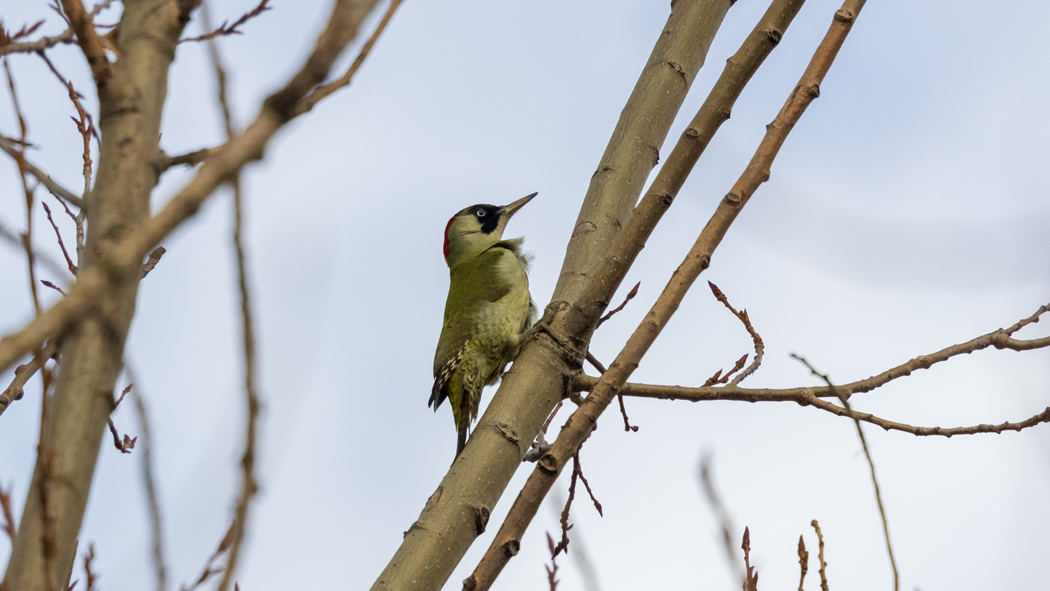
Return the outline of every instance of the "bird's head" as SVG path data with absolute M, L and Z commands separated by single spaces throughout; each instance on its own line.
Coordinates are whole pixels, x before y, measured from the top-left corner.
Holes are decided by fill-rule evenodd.
M 451 267 L 457 262 L 476 256 L 501 240 L 506 226 L 511 217 L 538 193 L 534 193 L 503 207 L 485 204 L 474 205 L 460 211 L 449 220 L 445 228 L 443 252 L 447 263 Z

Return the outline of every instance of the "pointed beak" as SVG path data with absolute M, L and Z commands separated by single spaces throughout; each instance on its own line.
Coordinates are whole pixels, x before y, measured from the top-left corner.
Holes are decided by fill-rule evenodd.
M 535 197 L 539 193 L 533 193 L 501 208 L 501 213 L 509 219 L 512 215 Z

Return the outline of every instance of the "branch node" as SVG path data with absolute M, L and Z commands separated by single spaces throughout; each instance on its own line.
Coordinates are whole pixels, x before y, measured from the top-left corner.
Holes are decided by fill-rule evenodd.
M 487 507 L 483 506 L 471 507 L 474 514 L 474 522 L 476 535 L 479 536 L 485 532 L 486 526 L 491 514 L 491 510 Z
M 520 540 L 516 539 L 512 539 L 503 544 L 503 549 L 507 556 L 512 557 L 516 555 L 520 550 Z
M 548 451 L 536 462 L 539 469 L 549 475 L 557 474 L 559 462 L 557 458 Z

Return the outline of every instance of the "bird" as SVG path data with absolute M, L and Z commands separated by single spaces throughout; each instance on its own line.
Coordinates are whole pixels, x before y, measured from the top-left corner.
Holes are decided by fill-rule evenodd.
M 458 434 L 456 457 L 464 450 L 470 424 L 477 418 L 482 390 L 501 378 L 507 366 L 517 354 L 524 333 L 530 329 L 536 317 L 536 307 L 529 292 L 528 269 L 531 257 L 522 251 L 523 238 L 503 239 L 503 233 L 511 217 L 538 194 L 534 193 L 504 206 L 478 204 L 462 209 L 449 219 L 444 232 L 443 254 L 450 273 L 450 284 L 444 312 L 444 318 L 434 360 L 434 381 L 428 405 L 436 411 L 445 399 L 449 400 Z

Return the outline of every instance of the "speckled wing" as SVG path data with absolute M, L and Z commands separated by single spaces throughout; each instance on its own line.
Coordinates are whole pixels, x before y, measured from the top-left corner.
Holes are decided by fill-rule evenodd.
M 499 300 L 509 292 L 512 287 L 495 272 L 503 254 L 490 249 L 477 257 L 473 264 L 464 265 L 452 271 L 449 291 L 444 314 L 444 321 L 434 361 L 434 374 L 435 380 L 428 405 L 436 410 L 449 395 L 448 386 L 453 373 L 465 355 L 475 328 L 475 318 L 480 309 Z

